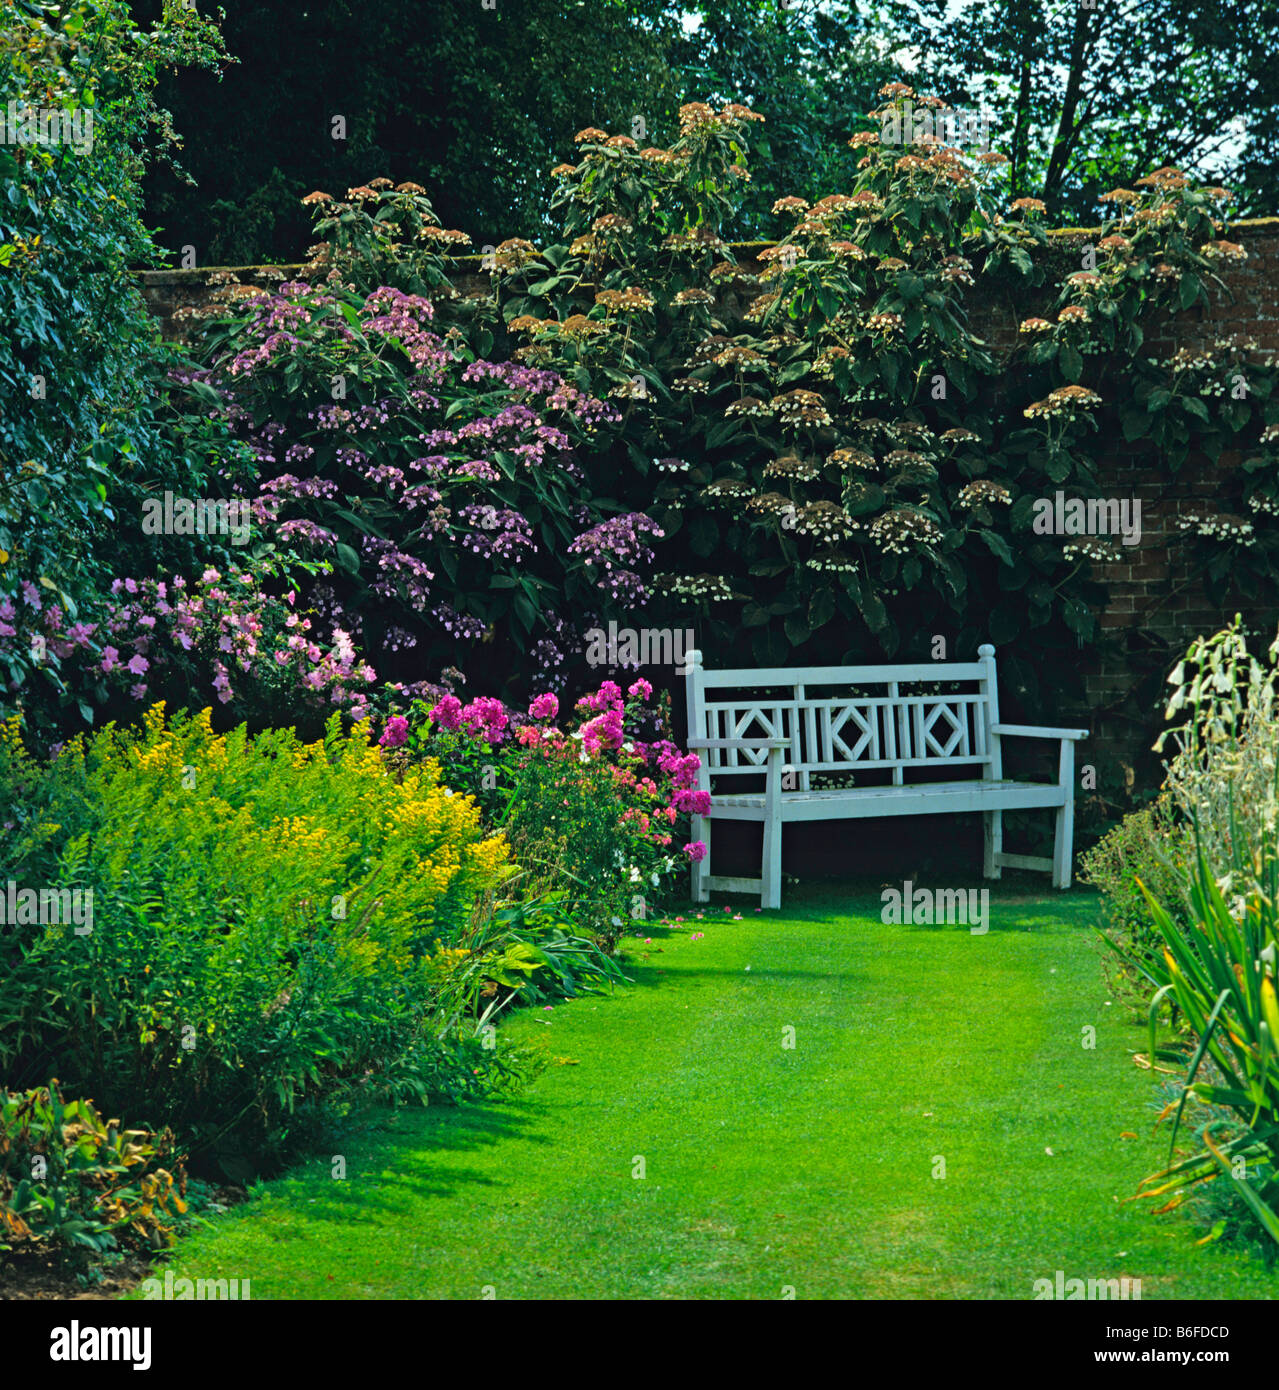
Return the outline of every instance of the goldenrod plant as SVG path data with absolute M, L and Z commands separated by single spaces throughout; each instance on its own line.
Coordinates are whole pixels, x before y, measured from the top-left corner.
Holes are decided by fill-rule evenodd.
M 291 730 L 214 734 L 209 711 L 171 716 L 157 704 L 138 730 L 107 729 L 71 742 L 46 766 L 27 758 L 14 720 L 0 736 L 0 775 L 8 832 L 0 843 L 0 883 L 8 890 L 0 992 L 0 1071 L 14 1085 L 40 1085 L 54 1068 L 74 1094 L 88 1094 L 131 1120 L 171 1124 L 199 1161 L 217 1154 L 241 1169 L 268 1163 L 300 1136 L 304 1121 L 362 1095 L 480 1094 L 501 1077 L 505 1061 L 463 1022 L 441 1035 L 433 951 L 466 931 L 477 898 L 500 884 L 508 851 L 503 837 L 484 833 L 474 801 L 442 786 L 434 763 L 390 773 L 364 722 L 343 733 L 335 713 L 322 740 L 303 744 Z M 70 920 L 59 908 L 62 891 L 91 910 Z M 30 911 L 20 910 L 27 889 L 35 889 Z

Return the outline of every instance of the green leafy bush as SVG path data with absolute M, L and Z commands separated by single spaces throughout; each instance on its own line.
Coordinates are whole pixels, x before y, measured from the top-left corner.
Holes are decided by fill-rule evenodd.
M 167 720 L 157 705 L 140 731 L 106 730 L 73 742 L 46 767 L 27 759 L 12 721 L 0 741 L 0 778 L 8 829 L 0 843 L 0 883 L 63 889 L 91 911 L 34 922 L 10 911 L 0 944 L 0 1071 L 16 1084 L 32 1084 L 55 1068 L 69 1087 L 139 1121 L 172 1126 L 198 1163 L 217 1157 L 236 1175 L 277 1160 L 334 1110 L 363 1097 L 480 1094 L 509 1075 L 507 1060 L 475 1039 L 473 1026 L 442 1030 L 430 956 L 434 941 L 450 943 L 466 931 L 477 899 L 499 884 L 508 850 L 500 836 L 485 836 L 474 803 L 441 787 L 432 763 L 391 776 L 362 724 L 344 736 L 334 715 L 323 740 L 306 746 L 289 731 L 214 735 L 206 712 Z
M 553 892 L 531 893 L 526 890 L 520 898 L 492 902 L 474 916 L 469 926 L 450 947 L 438 943 L 430 964 L 437 974 L 442 1016 L 449 1020 L 476 1019 L 476 1033 L 484 1038 L 493 1018 L 507 1006 L 536 1004 L 603 991 L 626 979 L 620 967 L 595 938 L 580 935 L 578 903 L 566 894 Z
M 0 1089 L 0 1252 L 44 1248 L 101 1255 L 118 1248 L 157 1250 L 171 1244 L 187 1206 L 183 1199 L 185 1180 L 179 1165 L 177 1179 L 163 1164 L 175 1162 L 172 1132 L 121 1131 L 118 1120 L 105 1121 L 90 1100 L 64 1100 L 56 1080 L 43 1087 L 24 1092 Z
M 437 333 L 437 301 L 455 298 L 439 248 L 465 237 L 441 227 L 421 190 L 379 179 L 349 191 L 345 203 L 313 192 L 318 242 L 304 279 L 282 283 L 273 294 L 230 288 L 225 316 L 204 346 L 210 366 L 201 383 L 218 402 L 229 427 L 262 463 L 252 504 L 262 548 L 306 557 L 330 577 L 300 592 L 350 632 L 384 674 L 435 674 L 462 661 L 483 667 L 487 680 L 505 682 L 513 668 L 562 671 L 587 626 L 647 597 L 648 541 L 661 531 L 642 511 L 628 516 L 582 462 L 621 417 L 615 406 L 585 394 L 570 376 L 486 357 L 495 335 L 461 307 L 452 312 L 476 329 L 469 344 L 457 326 Z
M 249 457 L 197 399 L 168 377 L 184 360 L 160 342 L 133 273 L 159 254 L 142 220 L 139 178 L 152 135 L 165 147 L 171 132 L 152 98 L 156 75 L 163 65 L 212 65 L 221 53 L 216 30 L 191 7 L 169 3 L 163 20 L 147 32 L 136 29 L 125 0 L 76 0 L 56 6 L 13 0 L 0 27 L 0 108 L 19 117 L 18 137 L 0 144 L 0 391 L 0 670 L 4 706 L 69 708 L 80 726 L 93 712 L 91 692 L 63 675 L 62 662 L 80 643 L 59 641 L 59 627 L 73 623 L 107 593 L 113 576 L 174 562 L 192 564 L 191 544 L 143 534 L 142 503 L 169 490 L 184 495 L 240 473 Z M 227 548 L 211 538 L 193 563 L 227 558 Z M 58 137 L 55 142 L 27 140 L 30 119 Z M 102 644 L 81 627 L 79 637 L 99 651 Z
M 1167 862 L 1174 881 L 1169 901 L 1148 890 L 1149 915 L 1161 948 L 1146 956 L 1146 971 L 1156 988 L 1149 1007 L 1151 1056 L 1188 1066 L 1173 1115 L 1169 1167 L 1142 1183 L 1147 1197 L 1167 1197 L 1173 1206 L 1203 1182 L 1223 1182 L 1274 1242 L 1279 1245 L 1279 997 L 1275 987 L 1279 958 L 1279 845 L 1275 832 L 1279 793 L 1279 720 L 1275 695 L 1279 674 L 1279 639 L 1271 647 L 1268 667 L 1251 655 L 1237 619 L 1233 627 L 1195 643 L 1174 674 L 1168 716 L 1184 713 L 1184 721 L 1169 733 L 1175 748 L 1166 782 L 1172 804 L 1193 829 L 1193 852 Z M 1173 1005 L 1193 1036 L 1193 1050 L 1180 1041 L 1156 1047 L 1158 1020 Z M 1193 1154 L 1173 1163 L 1172 1148 L 1184 1123 L 1197 1133 L 1201 1143 Z
M 1185 865 L 1193 854 L 1193 835 L 1187 824 L 1175 815 L 1166 796 L 1138 811 L 1131 813 L 1079 857 L 1080 879 L 1099 889 L 1104 896 L 1103 921 L 1108 938 L 1126 962 L 1120 977 L 1123 994 L 1144 997 L 1147 980 L 1141 964 L 1161 949 L 1161 938 L 1151 923 L 1147 891 L 1185 921 L 1188 912 L 1180 897 Z

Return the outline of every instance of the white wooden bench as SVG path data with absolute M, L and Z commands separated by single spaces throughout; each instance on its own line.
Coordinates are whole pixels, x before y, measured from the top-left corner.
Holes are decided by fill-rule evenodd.
M 693 900 L 708 902 L 710 890 L 759 893 L 763 907 L 780 907 L 782 826 L 789 822 L 949 813 L 982 812 L 984 827 L 984 877 L 998 880 L 1003 866 L 1052 872 L 1053 886 L 1065 889 L 1071 882 L 1074 796 L 1074 742 L 1087 736 L 1087 730 L 1007 724 L 999 722 L 995 649 L 986 643 L 974 662 L 706 671 L 699 651 L 689 652 L 685 672 L 690 749 L 702 756 L 698 787 L 713 794 L 710 814 L 692 817 L 692 839 L 706 843 L 707 857 L 691 866 Z M 716 877 L 711 871 L 711 819 L 763 822 L 761 878 Z M 1005 853 L 1002 846 L 1002 812 L 1040 807 L 1057 809 L 1053 858 Z M 1007 737 L 1060 740 L 1057 783 L 1004 780 L 1000 742 Z M 716 791 L 711 781 L 732 777 L 755 779 L 726 795 Z M 848 780 L 855 773 L 854 786 L 817 787 L 818 778 Z M 954 770 L 951 780 L 930 780 L 933 769 Z

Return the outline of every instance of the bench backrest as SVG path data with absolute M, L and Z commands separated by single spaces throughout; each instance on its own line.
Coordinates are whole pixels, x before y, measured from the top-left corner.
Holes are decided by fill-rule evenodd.
M 883 771 L 899 786 L 908 770 L 939 768 L 967 769 L 975 777 L 999 777 L 999 738 L 990 731 L 999 720 L 994 647 L 983 644 L 977 661 L 838 667 L 705 670 L 700 651 L 690 652 L 685 672 L 689 737 L 715 739 L 787 738 L 790 746 L 783 756 L 787 770 L 797 774 L 789 789 L 809 790 L 811 774 Z M 760 774 L 768 757 L 766 750 L 717 749 L 699 750 L 705 775 Z

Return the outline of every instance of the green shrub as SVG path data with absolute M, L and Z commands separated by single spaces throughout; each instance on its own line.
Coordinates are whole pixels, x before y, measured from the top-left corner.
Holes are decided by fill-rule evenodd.
M 171 141 L 166 115 L 153 104 L 154 83 L 161 67 L 216 65 L 221 51 L 216 29 L 193 8 L 170 2 L 162 20 L 149 32 L 137 29 L 125 0 L 71 0 L 57 6 L 14 0 L 0 25 L 0 108 L 9 113 L 51 112 L 58 117 L 58 143 L 29 143 L 25 124 L 0 150 L 0 411 L 0 672 L 5 688 L 0 707 L 11 706 L 17 691 L 29 714 L 67 707 L 79 726 L 92 715 L 91 691 L 64 674 L 63 659 L 84 642 L 101 649 L 91 629 L 67 645 L 58 636 L 107 594 L 112 577 L 178 561 L 181 569 L 229 557 L 229 547 L 212 539 L 193 552 L 191 538 L 156 538 L 142 533 L 142 503 L 165 493 L 199 494 L 210 480 L 221 491 L 250 459 L 199 399 L 168 376 L 184 359 L 161 343 L 133 272 L 160 255 L 141 218 L 140 178 L 145 154 Z
M 1143 963 L 1160 949 L 1160 936 L 1153 926 L 1143 887 L 1185 920 L 1186 912 L 1180 894 L 1182 867 L 1193 850 L 1193 836 L 1188 826 L 1174 815 L 1166 796 L 1147 807 L 1128 815 L 1080 858 L 1080 879 L 1099 889 L 1104 896 L 1103 920 L 1107 938 L 1125 960 L 1117 985 L 1121 993 L 1132 994 L 1144 989 L 1148 977 L 1144 974 Z
M 154 1250 L 170 1245 L 187 1207 L 182 1195 L 186 1183 L 179 1167 L 177 1180 L 163 1164 L 172 1161 L 174 1139 L 171 1132 L 121 1131 L 119 1121 L 105 1121 L 90 1100 L 63 1100 L 57 1080 L 47 1086 L 20 1093 L 0 1089 L 0 1251 L 51 1248 L 100 1255 L 120 1247 Z
M 1194 1037 L 1194 1046 L 1174 1113 L 1169 1167 L 1144 1181 L 1145 1195 L 1178 1201 L 1202 1183 L 1224 1181 L 1274 1243 L 1279 1244 L 1279 997 L 1275 988 L 1279 955 L 1279 844 L 1274 836 L 1279 795 L 1279 716 L 1275 700 L 1279 640 L 1271 648 L 1268 669 L 1251 656 L 1237 618 L 1234 626 L 1194 645 L 1174 674 L 1168 717 L 1185 710 L 1187 719 L 1170 733 L 1176 750 L 1167 770 L 1169 799 L 1194 828 L 1194 851 L 1169 862 L 1174 882 L 1167 902 L 1147 887 L 1151 921 L 1161 949 L 1148 953 L 1147 973 L 1157 988 L 1149 1005 L 1151 1057 L 1187 1064 L 1184 1041 L 1157 1048 L 1157 1024 L 1165 1006 L 1174 1006 Z M 1200 1143 L 1191 1155 L 1173 1163 L 1172 1148 L 1184 1123 L 1197 1133 Z
M 1221 266 L 1247 254 L 1225 238 L 1224 189 L 1200 188 L 1167 167 L 1116 194 L 1116 210 L 1081 261 L 1053 248 L 1039 200 L 1011 197 L 1005 156 L 856 132 L 857 178 L 813 203 L 794 195 L 776 201 L 777 244 L 758 249 L 758 266 L 739 264 L 725 232 L 743 195 L 752 130 L 771 110 L 688 103 L 667 150 L 643 149 L 598 129 L 579 132 L 571 162 L 552 170 L 559 227 L 534 256 L 493 256 L 491 307 L 527 361 L 568 374 L 627 403 L 623 433 L 593 467 L 623 505 L 642 505 L 660 526 L 657 624 L 691 622 L 714 634 L 720 665 L 775 665 L 925 654 L 929 634 L 948 632 L 951 649 L 970 650 L 985 640 L 1008 648 L 1004 679 L 1025 711 L 1083 696 L 1068 634 L 1094 644 L 1105 593 L 1100 562 L 1118 547 L 1043 533 L 1040 504 L 1056 494 L 1095 496 L 1113 440 L 1146 440 L 1174 473 L 1194 449 L 1214 458 L 1238 441 L 1257 455 L 1224 472 L 1218 507 L 1241 516 L 1270 504 L 1274 485 L 1273 372 L 1240 335 L 1202 357 L 1150 358 L 1142 346 L 1151 316 L 1207 301 Z M 1187 525 L 1187 549 L 1212 594 L 1229 578 L 1249 593 L 1273 582 L 1279 550 L 1264 528 Z M 977 335 L 974 316 L 987 294 L 1006 296 L 1024 318 L 1008 355 Z M 942 101 L 895 84 L 869 118 L 879 125 Z
M 0 942 L 0 1072 L 18 1084 L 34 1084 L 55 1069 L 68 1086 L 134 1118 L 172 1126 L 198 1162 L 217 1156 L 235 1176 L 278 1159 L 335 1109 L 362 1097 L 478 1094 L 507 1079 L 507 1061 L 460 1025 L 444 1033 L 429 954 L 435 941 L 451 942 L 467 930 L 475 900 L 499 883 L 508 849 L 500 836 L 484 836 L 474 803 L 439 786 L 434 764 L 389 775 L 363 724 L 344 736 L 334 715 L 322 742 L 304 746 L 290 731 L 213 733 L 207 712 L 167 720 L 157 705 L 139 732 L 108 728 L 88 740 L 75 740 L 46 768 L 25 757 L 12 721 L 0 737 L 0 780 L 11 832 L 0 841 L 0 883 L 64 889 L 83 906 L 78 923 L 10 921 Z
M 535 1004 L 602 991 L 627 978 L 599 940 L 580 935 L 575 902 L 564 893 L 526 893 L 525 897 L 489 903 L 488 910 L 476 913 L 469 928 L 452 947 L 439 944 L 431 960 L 446 1020 L 475 1019 L 480 1038 L 501 1009 L 514 1004 Z
M 486 358 L 494 334 L 481 327 L 471 346 L 436 331 L 438 308 L 428 293 L 446 295 L 441 257 L 418 251 L 423 233 L 440 232 L 427 200 L 416 193 L 366 189 L 371 208 L 350 209 L 317 222 L 323 258 L 273 293 L 229 305 L 227 326 L 209 341 L 206 389 L 216 390 L 229 428 L 265 462 L 253 501 L 263 545 L 305 557 L 326 576 L 314 585 L 302 579 L 299 592 L 350 632 L 382 675 L 417 678 L 463 663 L 490 681 L 540 669 L 563 669 L 586 627 L 646 598 L 650 542 L 661 530 L 642 512 L 619 516 L 607 489 L 589 478 L 583 465 L 621 418 L 615 405 L 584 395 L 571 376 Z

